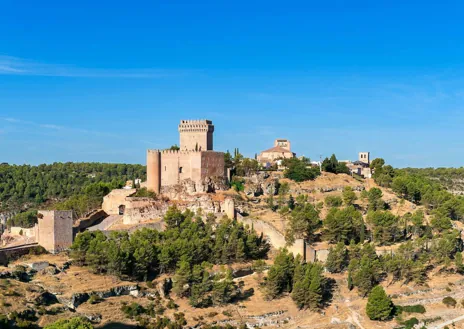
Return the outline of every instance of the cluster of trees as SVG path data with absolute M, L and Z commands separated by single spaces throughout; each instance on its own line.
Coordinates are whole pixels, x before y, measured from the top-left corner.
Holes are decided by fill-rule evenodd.
M 29 228 L 34 226 L 37 221 L 37 210 L 30 210 L 18 214 L 7 220 L 7 225 L 8 227 L 17 226 L 25 228 Z
M 353 240 L 348 247 L 342 240 L 334 247 L 330 248 L 328 257 L 325 265 L 327 270 L 332 273 L 340 273 L 348 271 L 348 285 L 350 289 L 357 287 L 360 295 L 365 296 L 389 274 L 395 281 L 414 282 L 421 284 L 425 282 L 431 266 L 438 265 L 449 266 L 454 265 L 457 270 L 464 270 L 462 263 L 462 255 L 463 243 L 458 231 L 454 230 L 445 234 L 431 238 L 423 237 L 413 241 L 408 241 L 400 245 L 394 253 L 377 256 L 373 244 L 358 244 Z
M 244 298 L 249 296 L 254 291 L 247 291 L 243 292 L 233 280 L 231 269 L 224 269 L 213 274 L 211 264 L 205 262 L 201 264 L 197 264 L 192 267 L 187 261 L 183 260 L 180 263 L 173 280 L 174 281 L 173 292 L 178 296 L 188 298 L 191 306 L 200 308 L 209 307 L 215 305 L 221 305 L 229 303 L 235 300 Z
M 410 169 L 412 168 L 393 170 L 392 166 L 386 166 L 384 159 L 375 159 L 371 164 L 374 170 L 373 176 L 377 184 L 391 188 L 398 196 L 416 204 L 425 206 L 428 212 L 433 215 L 434 226 L 446 229 L 451 227 L 451 220 L 464 220 L 464 197 L 454 195 L 443 188 L 439 182 L 446 179 L 446 175 L 449 174 L 453 180 L 461 175 L 464 170 L 460 169 L 437 169 L 436 171 L 432 169 Z M 448 183 L 447 187 L 453 189 Z M 439 178 L 438 180 L 432 178 Z
M 31 207 L 39 205 L 48 200 L 62 200 L 71 196 L 81 194 L 89 184 L 101 182 L 110 183 L 114 186 L 120 186 L 128 180 L 137 178 L 146 179 L 146 171 L 145 166 L 140 165 L 118 164 L 90 163 L 55 163 L 48 165 L 44 164 L 36 166 L 24 165 L 10 165 L 4 164 L 0 165 L 0 209 L 20 209 L 24 205 Z
M 284 177 L 292 180 L 297 182 L 301 182 L 309 180 L 313 180 L 320 175 L 320 171 L 318 167 L 311 166 L 309 158 L 301 158 L 303 159 L 295 158 L 288 158 L 283 160 L 283 165 L 287 168 L 284 172 Z
M 322 163 L 321 166 L 323 171 L 338 174 L 342 173 L 349 174 L 350 172 L 348 168 L 344 162 L 339 162 L 336 157 L 334 153 L 330 158 L 325 158 Z
M 318 263 L 308 263 L 302 262 L 300 256 L 295 257 L 285 249 L 282 249 L 276 257 L 273 266 L 269 269 L 265 284 L 265 294 L 268 299 L 273 299 L 278 298 L 284 294 L 289 293 L 296 304 L 300 309 L 309 309 L 316 310 L 322 308 L 329 297 L 330 293 L 330 285 L 328 279 L 323 276 L 323 266 Z
M 228 151 L 224 154 L 225 166 L 226 168 L 230 168 L 232 176 L 248 176 L 255 172 L 259 169 L 259 164 L 256 159 L 246 158 L 240 153 L 238 148 L 234 148 L 234 156 Z
M 397 170 L 397 172 L 404 174 L 420 176 L 427 178 L 438 183 L 444 187 L 448 190 L 459 191 L 464 192 L 464 166 L 459 168 L 406 168 Z
M 213 224 L 214 220 L 210 218 L 206 224 L 200 218 L 189 211 L 182 212 L 173 206 L 165 215 L 166 230 L 162 232 L 146 228 L 137 231 L 130 235 L 126 232 L 113 232 L 108 238 L 100 231 L 92 232 L 88 231 L 78 234 L 71 248 L 71 255 L 78 263 L 92 267 L 96 272 L 101 273 L 105 272 L 122 277 L 129 277 L 142 280 L 155 276 L 160 273 L 172 272 L 187 264 L 191 267 L 207 262 L 214 264 L 225 264 L 265 258 L 269 249 L 269 245 L 265 239 L 236 221 L 224 218 L 217 226 Z

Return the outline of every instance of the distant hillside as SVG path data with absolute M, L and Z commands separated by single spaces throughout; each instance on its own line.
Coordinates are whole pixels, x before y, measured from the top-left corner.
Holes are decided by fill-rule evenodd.
M 0 211 L 13 210 L 38 206 L 48 201 L 59 201 L 80 193 L 88 185 L 101 182 L 110 183 L 115 186 L 122 185 L 125 181 L 140 178 L 145 181 L 146 175 L 146 171 L 145 166 L 128 164 L 88 163 L 69 163 L 64 163 L 42 164 L 37 166 L 23 165 L 12 165 L 4 164 L 0 165 Z
M 453 194 L 464 195 L 464 167 L 459 168 L 410 168 L 398 169 L 398 172 L 401 172 L 409 174 L 414 174 L 428 178 L 435 181 L 441 185 Z

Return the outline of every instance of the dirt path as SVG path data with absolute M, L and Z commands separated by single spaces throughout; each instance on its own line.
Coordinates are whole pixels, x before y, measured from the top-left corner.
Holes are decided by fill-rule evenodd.
M 463 315 L 461 316 L 460 316 L 451 320 L 444 322 L 435 326 L 429 327 L 429 329 L 439 329 L 452 324 L 458 322 L 462 320 L 464 320 L 464 315 Z

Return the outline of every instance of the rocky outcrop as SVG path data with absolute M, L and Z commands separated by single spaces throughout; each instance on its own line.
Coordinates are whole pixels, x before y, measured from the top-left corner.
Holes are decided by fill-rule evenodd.
M 278 188 L 278 180 L 270 175 L 268 172 L 259 172 L 254 174 L 249 177 L 245 177 L 245 189 L 244 191 L 246 195 L 250 197 L 254 197 L 262 195 L 276 195 Z
M 126 295 L 139 296 L 139 287 L 136 285 L 126 285 L 124 286 L 120 286 L 114 287 L 106 291 L 97 291 L 82 293 L 75 293 L 70 296 L 72 297 L 67 297 L 60 295 L 55 295 L 55 296 L 59 302 L 67 307 L 72 310 L 74 310 L 80 305 L 85 302 L 89 299 L 91 295 L 95 295 L 101 298 L 105 298 L 117 296 Z

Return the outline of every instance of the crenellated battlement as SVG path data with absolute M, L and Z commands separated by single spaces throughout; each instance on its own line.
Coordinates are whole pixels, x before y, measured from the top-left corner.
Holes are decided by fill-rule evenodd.
M 214 132 L 214 125 L 213 125 L 211 120 L 181 120 L 178 128 L 180 133 L 181 132 Z
M 198 154 L 205 151 L 203 151 L 197 150 L 199 151 L 191 150 L 172 150 L 168 149 L 166 150 L 162 150 L 161 153 L 162 155 L 167 154 L 174 154 L 185 155 L 194 154 Z

